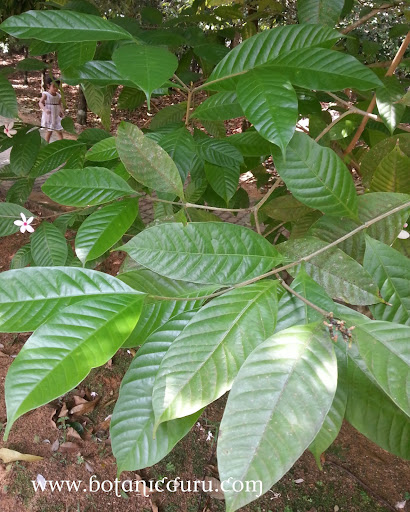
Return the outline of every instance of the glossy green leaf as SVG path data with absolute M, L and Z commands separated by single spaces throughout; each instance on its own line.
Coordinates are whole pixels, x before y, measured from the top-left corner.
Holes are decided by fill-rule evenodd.
M 186 113 L 187 104 L 184 100 L 184 102 L 178 103 L 164 107 L 155 114 L 151 121 L 149 126 L 150 130 L 157 130 L 169 124 L 174 123 L 181 121 Z
M 136 193 L 124 180 L 106 168 L 100 167 L 87 167 L 83 169 L 64 169 L 50 176 L 46 181 L 42 187 L 43 192 L 53 200 L 61 204 L 71 206 L 82 206 L 102 204 L 123 196 L 127 196 Z
M 373 304 L 381 302 L 378 289 L 368 272 L 358 263 L 335 246 L 304 262 L 306 271 L 332 298 L 338 298 L 352 304 L 364 305 Z M 297 261 L 327 246 L 327 243 L 313 237 L 303 237 L 285 242 L 277 246 L 282 255 L 291 261 Z M 297 275 L 300 264 L 287 270 L 293 275 Z
M 263 205 L 261 209 L 262 213 L 273 219 L 284 221 L 286 222 L 291 221 L 295 221 L 313 211 L 309 208 L 290 195 L 283 196 L 277 197 Z
M 332 27 L 334 27 L 341 15 L 345 2 L 344 0 L 298 0 L 297 4 L 299 23 L 313 23 L 325 25 Z
M 117 137 L 117 149 L 121 160 L 130 174 L 139 182 L 155 191 L 171 193 L 183 198 L 183 190 L 181 178 L 177 167 L 171 158 L 158 144 L 146 137 L 138 127 L 129 123 L 121 122 L 118 128 Z
M 41 224 L 30 237 L 31 252 L 35 265 L 43 267 L 56 266 L 61 266 L 65 264 L 68 252 L 67 241 L 59 229 L 48 222 L 42 222 Z
M 185 312 L 168 321 L 157 331 L 151 335 L 137 353 L 122 381 L 119 396 L 114 409 L 110 427 L 113 453 L 116 458 L 119 472 L 126 470 L 131 471 L 154 465 L 170 452 L 174 445 L 192 428 L 200 413 L 196 413 L 190 416 L 161 424 L 157 430 L 154 440 L 153 431 L 155 418 L 152 403 L 152 393 L 156 374 L 163 358 L 172 344 L 193 316 L 195 312 Z
M 232 512 L 257 498 L 258 490 L 234 492 L 233 481 L 261 481 L 263 494 L 286 473 L 311 443 L 319 430 L 332 404 L 337 382 L 337 366 L 333 346 L 321 322 L 291 328 L 274 335 L 258 346 L 248 358 L 240 370 L 233 384 L 221 423 L 217 454 L 220 479 L 225 481 L 225 496 L 228 512 Z
M 288 53 L 293 50 L 301 48 L 322 47 L 331 47 L 341 37 L 339 33 L 329 28 L 316 25 L 287 25 L 264 31 L 251 37 L 235 48 L 217 65 L 207 81 L 218 81 L 214 86 L 218 88 L 228 87 L 221 81 L 225 78 L 254 68 L 272 60 L 279 55 Z M 235 81 L 233 85 L 229 85 L 228 88 L 235 89 Z
M 203 167 L 203 164 L 200 160 L 196 152 L 195 143 L 189 131 L 184 127 L 175 130 L 161 138 L 158 143 L 168 154 L 172 159 L 178 168 L 182 182 L 185 182 L 190 172 L 192 173 L 199 167 Z
M 366 236 L 366 250 L 363 264 L 379 288 L 382 296 L 388 304 L 378 304 L 371 307 L 372 315 L 378 320 L 382 320 L 410 325 L 410 260 L 394 249 L 385 244 Z
M 198 222 L 184 226 L 178 223 L 164 224 L 147 229 L 136 236 L 121 248 L 140 264 L 162 275 L 175 279 L 206 284 L 234 284 L 263 273 L 282 261 L 282 258 L 271 244 L 251 230 L 241 226 L 227 223 L 211 222 Z
M 400 121 L 406 109 L 404 104 L 399 103 L 404 93 L 403 87 L 395 76 L 391 76 L 382 78 L 383 86 L 378 88 L 376 92 L 376 102 L 380 117 L 381 117 L 386 127 L 389 129 L 390 133 L 393 133 Z
M 27 266 L 33 262 L 31 254 L 31 244 L 29 243 L 19 249 L 15 254 L 12 259 L 10 263 L 10 269 L 18 269 L 23 268 Z
M 75 68 L 84 64 L 89 61 L 92 61 L 96 48 L 96 41 L 86 42 L 82 42 L 66 43 L 59 46 L 58 51 L 58 63 L 61 70 L 64 70 L 68 68 Z
M 243 162 L 243 156 L 237 148 L 233 146 L 226 140 L 222 139 L 205 138 L 198 141 L 197 146 L 198 153 L 200 157 L 212 164 L 222 167 L 225 167 L 234 169 L 238 169 Z
M 63 74 L 64 81 L 71 85 L 83 84 L 88 83 L 95 86 L 123 85 L 129 87 L 136 87 L 136 85 L 131 81 L 122 76 L 113 61 L 107 60 L 92 60 L 80 66 L 64 69 Z M 137 89 L 133 90 L 141 92 Z
M 129 87 L 123 87 L 123 88 L 118 98 L 117 107 L 119 109 L 123 109 L 132 111 L 138 108 L 144 103 L 146 99 L 145 94 L 141 91 L 137 89 Z
M 116 25 L 111 23 L 105 19 L 92 15 L 64 10 L 32 10 L 16 16 L 12 16 L 7 19 L 0 25 L 0 29 L 16 38 L 37 39 L 41 41 L 61 43 L 72 42 L 113 40 L 132 39 L 132 37 L 127 31 Z
M 227 120 L 243 116 L 243 111 L 235 92 L 222 92 L 211 96 L 208 98 L 196 108 L 191 117 L 194 118 L 213 121 L 214 120 Z
M 277 281 L 262 281 L 227 293 L 209 302 L 195 315 L 172 345 L 162 361 L 155 381 L 152 400 L 155 414 L 156 424 L 189 415 L 201 409 L 221 396 L 230 389 L 239 369 L 256 346 L 273 334 L 276 322 L 277 308 Z
M 74 135 L 78 135 L 77 134 L 74 122 L 72 118 L 70 117 L 65 117 L 61 119 L 61 124 L 64 130 Z
M 261 67 L 261 71 L 268 73 L 274 73 L 295 85 L 309 89 L 337 91 L 346 88 L 355 88 L 361 90 L 368 90 L 380 86 L 381 82 L 373 72 L 362 64 L 353 56 L 323 48 L 303 48 L 278 57 Z
M 23 178 L 18 180 L 11 186 L 7 192 L 6 197 L 7 202 L 13 203 L 21 205 L 25 204 L 29 197 L 32 191 L 34 183 L 34 179 L 27 178 Z
M 401 150 L 399 145 L 396 145 L 392 151 L 382 158 L 374 171 L 370 186 L 370 192 L 397 192 L 410 194 L 410 178 L 409 174 L 410 164 L 410 158 Z
M 121 346 L 134 327 L 138 320 L 142 305 L 142 296 L 112 296 L 89 300 L 85 300 L 78 304 L 73 304 L 57 313 L 44 324 L 37 329 L 26 343 L 11 366 L 6 376 L 5 391 L 8 420 L 5 435 L 6 439 L 15 420 L 25 413 L 50 401 L 70 391 L 84 379 L 92 368 L 102 365 L 108 361 Z
M 16 69 L 23 71 L 41 71 L 45 69 L 46 69 L 47 65 L 44 61 L 38 59 L 32 58 L 25 58 L 17 63 Z
M 40 133 L 37 129 L 21 135 L 16 135 L 10 155 L 10 170 L 17 176 L 26 176 L 28 175 L 36 160 L 40 148 L 41 140 Z
M 150 106 L 150 98 L 153 91 L 163 85 L 165 81 L 171 77 L 175 72 L 178 66 L 178 61 L 175 55 L 162 48 L 152 46 L 132 45 L 125 45 L 118 48 L 113 55 L 113 59 L 120 73 L 138 86 L 146 94 L 149 110 Z
M 269 155 L 271 151 L 271 147 L 267 140 L 261 137 L 257 132 L 250 129 L 245 132 L 237 134 L 231 135 L 229 138 L 229 142 L 234 146 L 241 152 L 244 157 L 259 157 Z
M 80 261 L 84 264 L 88 261 L 95 259 L 102 255 L 114 245 L 125 233 L 133 223 L 138 213 L 138 204 L 137 199 L 133 198 L 110 204 L 90 215 L 81 225 L 77 233 L 75 241 L 75 252 Z
M 7 202 L 0 202 L 0 236 L 6 236 L 18 232 L 20 228 L 14 224 L 14 220 L 21 220 L 20 215 L 22 212 L 28 219 L 34 215 L 31 212 L 19 205 Z
M 298 102 L 296 94 L 291 84 L 279 76 L 267 73 L 261 69 L 254 69 L 247 73 L 239 79 L 237 90 L 238 100 L 246 116 L 258 132 L 261 135 L 270 142 L 277 145 L 283 152 L 294 134 L 298 115 Z
M 43 268 L 39 267 L 33 267 L 0 273 L 0 326 L 1 332 L 23 332 L 34 331 L 52 315 L 69 305 L 87 298 L 91 299 L 106 296 L 113 296 L 141 294 L 119 280 L 107 274 L 91 270 L 78 268 L 56 267 Z
M 102 140 L 98 142 L 94 145 L 90 149 L 86 154 L 86 159 L 95 162 L 102 162 L 112 160 L 118 158 L 118 154 L 116 146 L 116 137 L 110 137 Z
M 205 165 L 205 172 L 207 180 L 214 191 L 223 199 L 228 203 L 235 193 L 238 187 L 240 174 L 239 169 L 227 168 L 222 167 L 206 162 Z
M 85 96 L 88 108 L 95 114 L 100 117 L 102 125 L 108 130 L 110 126 L 111 108 L 112 98 L 116 88 L 115 85 L 100 87 L 88 82 L 81 85 Z
M 345 165 L 332 149 L 321 146 L 304 133 L 296 132 L 289 144 L 284 155 L 276 148 L 271 147 L 275 165 L 281 177 L 294 197 L 311 208 L 319 210 L 329 215 L 342 216 L 357 218 L 357 196 L 353 178 Z
M 77 167 L 81 167 L 84 157 L 86 151 L 86 147 L 84 143 L 76 140 L 58 140 L 41 148 L 38 154 L 36 162 L 30 173 L 30 177 L 36 178 L 45 174 L 63 165 L 74 168 Z
M 7 78 L 0 74 L 0 116 L 11 119 L 18 117 L 18 108 L 16 96 L 15 92 L 12 85 L 7 79 Z

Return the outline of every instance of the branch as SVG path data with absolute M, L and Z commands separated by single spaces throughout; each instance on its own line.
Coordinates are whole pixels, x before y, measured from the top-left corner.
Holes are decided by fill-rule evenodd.
M 402 43 L 393 60 L 385 76 L 393 76 L 394 72 L 399 64 L 407 48 L 410 43 L 410 31 Z M 344 153 L 345 155 L 349 153 L 354 149 L 364 130 L 368 121 L 368 117 L 364 117 L 359 127 Z M 374 94 L 367 110 L 368 113 L 372 113 L 373 110 L 376 104 L 376 94 Z
M 374 9 L 364 16 L 358 20 L 341 31 L 342 34 L 346 34 L 352 31 L 358 27 L 359 26 L 365 23 L 370 19 L 380 12 L 389 8 L 394 7 L 394 5 L 390 4 L 384 4 L 379 7 L 375 9 Z
M 249 212 L 254 211 L 252 207 L 247 208 L 229 209 L 231 208 L 216 207 L 205 205 L 200 205 L 192 203 L 187 202 L 187 203 L 171 201 L 157 198 L 147 195 L 146 199 L 153 202 L 160 202 L 174 205 L 179 206 L 183 208 L 192 208 L 210 210 L 214 211 L 233 212 Z
M 275 275 L 282 286 L 290 293 L 295 296 L 300 300 L 318 312 L 322 315 L 328 318 L 331 314 L 331 312 L 328 312 L 317 306 L 294 290 L 289 286 L 287 284 L 280 276 L 277 272 Z
M 175 74 L 174 73 L 173 77 L 185 90 L 185 91 L 189 93 L 190 92 L 190 88 Z
M 410 207 L 410 201 L 409 201 L 370 220 L 329 244 L 306 256 L 301 258 L 295 262 L 290 263 L 281 267 L 274 269 L 263 274 L 229 287 L 227 285 L 224 289 L 209 295 L 202 296 L 201 299 L 209 299 L 223 294 L 237 288 L 243 287 L 276 274 L 282 271 L 296 266 L 304 262 L 308 261 L 331 248 L 337 245 L 361 231 L 399 211 Z M 188 301 L 197 300 L 197 297 L 188 297 L 180 298 L 150 295 L 148 297 L 158 300 L 165 300 Z
M 329 124 L 329 125 L 325 127 L 321 133 L 314 139 L 317 143 L 326 133 L 330 131 L 332 127 L 336 124 L 343 118 L 353 113 L 353 109 L 349 109 L 343 113 Z

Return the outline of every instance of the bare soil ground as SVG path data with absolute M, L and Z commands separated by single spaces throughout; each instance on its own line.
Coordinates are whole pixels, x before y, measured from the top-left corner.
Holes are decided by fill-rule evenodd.
M 112 492 L 90 492 L 82 487 L 80 492 L 69 492 L 65 486 L 62 491 L 34 492 L 32 483 L 40 474 L 47 480 L 63 480 L 87 482 L 94 473 L 99 481 L 112 480 L 116 477 L 116 468 L 109 437 L 109 417 L 113 409 L 121 380 L 134 355 L 133 351 L 120 350 L 110 363 L 94 370 L 74 391 L 50 404 L 28 413 L 17 421 L 7 442 L 0 441 L 0 446 L 43 457 L 41 461 L 0 464 L 0 512 L 85 512 L 109 510 L 113 512 L 139 511 L 182 512 L 215 512 L 224 510 L 224 501 L 198 493 L 155 493 L 146 497 L 130 493 L 118 497 Z M 319 471 L 311 454 L 307 451 L 289 472 L 265 496 L 241 510 L 248 512 L 384 512 L 396 510 L 396 504 L 410 498 L 410 464 L 377 447 L 349 425 L 345 423 L 339 436 L 326 455 L 323 471 Z M 206 409 L 198 423 L 164 460 L 151 468 L 121 475 L 123 480 L 174 478 L 178 476 L 185 480 L 202 479 L 206 476 L 218 478 L 215 441 L 226 397 L 222 398 Z M 30 73 L 30 86 L 23 86 L 21 73 L 10 77 L 18 93 L 20 110 L 25 121 L 39 125 L 38 99 L 40 94 L 39 73 Z M 0 431 L 4 429 L 6 414 L 4 399 L 4 382 L 8 368 L 29 336 L 0 334 Z M 7 271 L 14 253 L 29 240 L 28 235 L 18 233 L 0 240 L 0 271 Z M 113 131 L 120 120 L 125 118 L 140 125 L 146 123 L 149 117 L 144 106 L 133 114 L 113 111 Z M 104 264 L 104 271 L 115 275 L 122 260 L 121 253 L 114 253 Z M 76 88 L 64 85 L 70 116 L 75 120 Z M 32 212 L 43 216 L 53 213 L 35 203 L 25 205 Z M 259 192 L 251 179 L 249 189 L 250 194 L 258 198 Z M 95 116 L 90 115 L 88 126 L 101 126 Z M 11 61 L 0 58 L 0 65 L 9 65 Z M 78 411 L 73 414 L 68 414 L 76 405 Z M 67 423 L 74 424 L 80 432 L 71 427 Z

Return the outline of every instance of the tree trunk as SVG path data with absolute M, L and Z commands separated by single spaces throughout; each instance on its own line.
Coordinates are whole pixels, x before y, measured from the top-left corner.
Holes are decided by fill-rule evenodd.
M 80 85 L 79 90 L 77 108 L 77 122 L 82 125 L 85 125 L 87 120 L 87 104 L 85 96 L 81 87 Z

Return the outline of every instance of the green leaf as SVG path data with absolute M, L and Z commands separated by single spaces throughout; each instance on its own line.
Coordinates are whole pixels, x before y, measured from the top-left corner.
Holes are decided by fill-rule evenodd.
M 200 160 L 196 152 L 196 148 L 194 140 L 188 130 L 184 126 L 166 135 L 159 140 L 158 144 L 165 150 L 175 163 L 179 171 L 182 182 L 185 182 L 190 172 L 192 173 L 199 167 L 203 167 L 203 164 Z
M 18 109 L 16 95 L 14 91 L 13 87 L 6 77 L 0 74 L 0 116 L 11 119 L 18 117 Z
M 243 116 L 243 111 L 239 103 L 237 96 L 235 92 L 222 92 L 211 96 L 208 98 L 196 108 L 191 117 L 203 120 L 215 121 L 216 120 L 227 120 Z
M 61 266 L 65 264 L 68 252 L 67 241 L 59 229 L 52 224 L 43 221 L 41 224 L 30 237 L 31 251 L 35 265 L 43 267 L 50 266 Z
M 111 137 L 110 133 L 102 129 L 98 128 L 90 128 L 85 130 L 80 133 L 77 140 L 82 143 L 86 144 L 90 147 L 100 141 Z
M 370 372 L 374 377 L 377 383 L 398 407 L 410 417 L 410 347 L 408 342 L 410 338 L 410 327 L 388 322 L 365 319 L 359 320 L 355 317 L 346 315 L 343 317 L 355 325 L 354 336 L 360 355 Z
M 117 149 L 121 160 L 130 174 L 139 182 L 152 189 L 159 192 L 165 192 L 177 195 L 182 199 L 184 196 L 181 178 L 177 167 L 169 155 L 155 142 L 144 136 L 143 132 L 136 126 L 125 122 L 121 122 L 118 128 L 117 137 Z
M 74 122 L 72 118 L 70 117 L 65 117 L 61 119 L 61 124 L 65 131 L 74 135 L 78 134 L 77 133 L 76 131 Z
M 157 426 L 163 422 L 186 416 L 195 412 L 217 399 L 229 390 L 239 369 L 256 346 L 273 334 L 276 322 L 277 308 L 277 281 L 270 280 L 253 284 L 227 293 L 206 304 L 191 320 L 169 349 L 161 363 L 155 382 L 152 399 Z
M 100 117 L 102 125 L 108 130 L 110 126 L 111 106 L 112 98 L 115 92 L 116 86 L 110 85 L 102 87 L 99 87 L 90 83 L 83 83 L 82 87 L 88 108 L 95 114 Z
M 31 212 L 19 205 L 7 202 L 0 202 L 0 236 L 6 236 L 18 232 L 20 228 L 14 224 L 14 220 L 21 220 L 20 215 L 22 213 L 28 218 L 34 216 Z
M 336 91 L 346 88 L 355 88 L 359 90 L 368 90 L 380 86 L 381 82 L 373 72 L 362 64 L 353 56 L 323 48 L 303 48 L 278 57 L 259 68 L 266 73 L 274 73 L 285 80 L 289 80 L 292 84 L 309 89 Z
M 150 335 L 143 346 L 138 351 L 122 381 L 119 396 L 114 409 L 110 427 L 113 451 L 117 461 L 118 471 L 132 471 L 154 465 L 169 453 L 177 442 L 186 435 L 196 421 L 200 413 L 196 413 L 190 416 L 161 424 L 156 432 L 155 439 L 153 437 L 153 430 L 155 417 L 152 405 L 152 393 L 156 374 L 163 358 L 167 351 L 195 313 L 191 311 L 180 314 L 168 321 L 155 332 Z
M 18 180 L 11 186 L 7 192 L 6 197 L 6 201 L 12 203 L 23 205 L 25 204 L 31 194 L 34 183 L 34 180 L 29 178 L 24 178 Z
M 232 486 L 235 481 L 261 481 L 263 494 L 286 473 L 312 442 L 320 428 L 332 404 L 337 382 L 337 364 L 331 340 L 321 323 L 292 327 L 274 335 L 258 346 L 248 358 L 240 370 L 233 384 L 221 423 L 217 455 L 221 482 L 225 480 L 225 496 L 228 512 L 232 512 L 257 498 L 258 490 L 236 492 Z
M 26 176 L 28 175 L 36 160 L 40 148 L 41 140 L 40 133 L 38 129 L 21 135 L 16 135 L 10 155 L 10 170 L 17 176 Z
M 291 221 L 296 221 L 302 217 L 312 212 L 311 208 L 308 207 L 301 203 L 291 195 L 286 195 L 284 196 L 277 197 L 263 205 L 260 211 L 264 214 L 273 219 L 286 222 Z
M 118 48 L 113 55 L 113 59 L 120 73 L 126 78 L 130 80 L 138 86 L 146 94 L 148 105 L 148 109 L 150 109 L 150 98 L 153 91 L 163 85 L 165 81 L 171 77 L 175 72 L 178 66 L 178 61 L 175 55 L 162 48 L 151 46 L 125 45 Z
M 113 61 L 95 60 L 73 68 L 68 68 L 63 71 L 63 79 L 70 85 L 85 84 L 85 83 L 96 86 L 104 86 L 117 85 L 121 84 L 130 87 L 137 87 L 134 83 L 124 78 L 119 72 Z
M 106 203 L 120 197 L 137 193 L 124 180 L 108 169 L 101 167 L 87 167 L 83 169 L 64 169 L 50 176 L 46 181 L 42 187 L 42 191 L 54 201 L 64 205 L 81 207 L 79 206 L 96 205 Z
M 15 254 L 13 258 L 10 263 L 10 269 L 18 269 L 23 268 L 27 266 L 33 262 L 31 254 L 31 247 L 30 242 L 19 249 Z
M 138 203 L 136 199 L 132 198 L 111 204 L 93 213 L 82 223 L 77 233 L 75 241 L 75 252 L 80 261 L 84 264 L 101 256 L 115 244 L 123 236 L 133 223 L 138 213 Z
M 391 134 L 393 133 L 400 121 L 406 109 L 405 105 L 398 103 L 401 99 L 404 93 L 403 88 L 398 79 L 392 76 L 382 78 L 383 86 L 376 89 L 376 102 L 380 117 L 381 117 L 385 125 L 389 130 Z
M 371 307 L 372 315 L 378 320 L 382 320 L 410 325 L 410 260 L 394 249 L 386 245 L 367 236 L 366 239 L 366 250 L 363 264 L 379 288 L 382 295 L 388 304 L 378 304 Z
M 187 102 L 183 101 L 183 102 L 167 106 L 158 111 L 151 120 L 149 128 L 154 131 L 160 128 L 169 124 L 178 122 L 182 120 L 186 112 L 187 106 Z
M 280 77 L 273 75 L 267 73 L 261 69 L 255 69 L 242 76 L 239 80 L 237 89 L 238 99 L 240 104 L 246 116 L 260 134 L 270 142 L 277 145 L 283 152 L 294 134 L 296 124 L 298 117 L 298 100 L 295 92 L 291 84 Z
M 370 192 L 398 192 L 410 194 L 410 181 L 409 177 L 410 159 L 401 149 L 399 145 L 396 145 L 392 151 L 385 156 L 378 164 L 373 174 L 370 186 Z
M 60 311 L 37 329 L 26 343 L 11 366 L 6 376 L 5 389 L 7 411 L 8 417 L 5 438 L 7 437 L 12 425 L 21 415 L 50 401 L 70 391 L 84 379 L 92 368 L 100 366 L 107 362 L 121 346 L 131 332 L 138 320 L 142 305 L 142 297 L 118 296 L 89 300 L 85 300 L 78 304 L 73 304 Z
M 80 66 L 93 59 L 96 48 L 96 41 L 87 42 L 82 42 L 66 43 L 59 46 L 58 51 L 58 63 L 61 70 L 63 71 L 68 68 L 75 68 Z
M 86 153 L 86 159 L 95 162 L 102 162 L 116 159 L 118 158 L 118 154 L 116 146 L 116 137 L 110 137 L 102 140 L 93 145 L 91 149 Z
M 381 302 L 376 284 L 364 268 L 358 263 L 335 246 L 304 262 L 306 271 L 332 298 L 338 298 L 352 304 L 364 305 L 373 304 Z M 327 246 L 327 243 L 310 236 L 287 241 L 277 246 L 282 255 L 291 261 L 297 261 Z M 297 274 L 300 264 L 287 270 L 293 275 Z
M 147 229 L 136 236 L 121 248 L 140 264 L 162 275 L 175 279 L 206 284 L 220 284 L 225 285 L 234 284 L 262 274 L 280 262 L 282 258 L 271 244 L 251 230 L 241 226 L 227 223 L 211 222 L 183 224 L 178 223 L 164 224 Z
M 87 298 L 93 299 L 105 296 L 141 295 L 141 292 L 136 291 L 121 281 L 107 274 L 87 269 L 63 267 L 59 268 L 53 267 L 46 268 L 35 267 L 9 271 L 0 273 L 0 326 L 1 332 L 28 332 L 36 329 L 56 312 L 61 311 L 64 307 Z
M 111 23 L 105 19 L 92 15 L 64 10 L 31 10 L 17 16 L 12 16 L 7 19 L 0 25 L 0 29 L 16 38 L 27 39 L 33 38 L 42 41 L 59 43 L 89 41 L 132 39 L 132 37 L 127 31 L 116 25 Z
M 238 187 L 240 174 L 239 169 L 225 168 L 206 162 L 205 165 L 205 171 L 206 177 L 213 190 L 223 199 L 228 203 L 235 193 Z
M 216 287 L 201 287 L 193 283 L 172 280 L 159 275 L 147 269 L 142 269 L 125 272 L 117 277 L 133 288 L 150 295 L 145 301 L 142 310 L 139 322 L 133 332 L 122 347 L 133 347 L 144 344 L 148 337 L 159 329 L 167 322 L 179 315 L 188 311 L 198 310 L 202 306 L 203 302 L 200 296 L 209 294 L 215 291 Z M 189 300 L 185 301 L 177 300 L 162 300 L 158 297 L 189 297 L 193 298 L 198 297 L 198 300 Z
M 44 61 L 32 58 L 26 58 L 17 63 L 16 69 L 23 71 L 41 71 L 47 68 L 47 64 Z
M 225 167 L 235 169 L 239 169 L 240 165 L 243 164 L 243 156 L 237 148 L 233 146 L 226 140 L 220 139 L 206 138 L 198 141 L 197 146 L 198 153 L 200 157 L 212 164 L 222 167 Z
M 283 157 L 277 148 L 271 147 L 275 165 L 281 177 L 295 198 L 311 208 L 319 210 L 329 215 L 350 217 L 357 220 L 357 197 L 354 182 L 350 173 L 346 166 L 333 150 L 321 146 L 304 133 L 296 132 L 289 144 Z
M 144 103 L 146 99 L 145 94 L 141 91 L 137 89 L 129 87 L 123 87 L 121 92 L 118 98 L 117 107 L 119 109 L 123 109 L 132 111 L 138 108 Z
M 30 177 L 36 178 L 45 174 L 65 164 L 69 167 L 81 167 L 84 157 L 86 151 L 86 147 L 84 143 L 76 140 L 58 140 L 41 148 L 38 154 L 36 162 L 30 173 Z
M 251 37 L 235 48 L 217 65 L 208 80 L 208 82 L 218 80 L 218 83 L 214 85 L 219 89 L 227 87 L 232 90 L 235 89 L 235 83 L 222 85 L 221 80 L 225 79 L 231 75 L 236 75 L 264 64 L 278 56 L 300 48 L 325 47 L 331 47 L 341 37 L 339 33 L 329 28 L 316 25 L 287 25 L 264 31 Z
M 269 155 L 271 151 L 271 147 L 267 140 L 261 137 L 257 132 L 250 129 L 243 133 L 236 134 L 229 136 L 229 142 L 234 146 L 241 152 L 244 157 L 260 157 Z
M 332 27 L 337 23 L 342 12 L 345 2 L 344 0 L 298 0 L 297 4 L 299 23 L 315 23 L 325 25 Z

